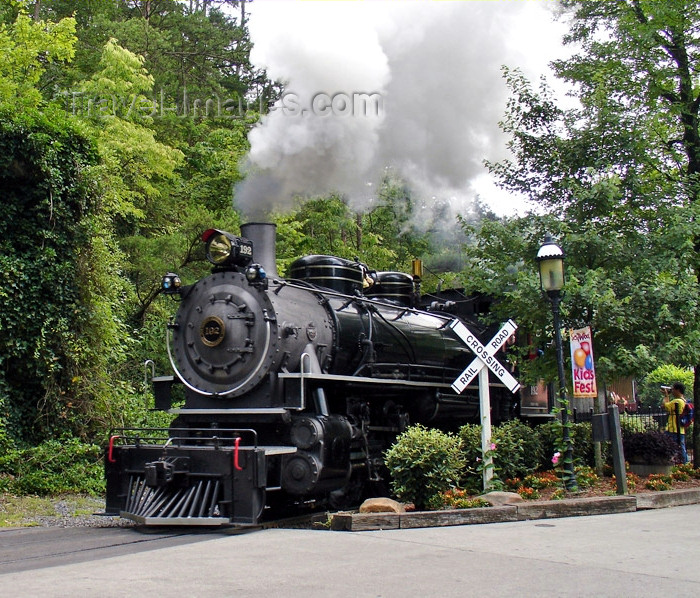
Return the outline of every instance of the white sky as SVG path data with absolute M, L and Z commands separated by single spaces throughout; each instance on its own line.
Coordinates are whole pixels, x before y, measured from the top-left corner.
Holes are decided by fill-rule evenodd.
M 321 138 L 300 130 L 300 123 L 269 119 L 251 136 L 253 159 L 257 166 L 275 164 L 271 171 L 294 173 L 309 167 L 309 151 L 317 161 L 321 144 L 327 144 L 327 165 L 318 175 L 328 177 L 328 184 L 353 195 L 345 179 L 355 177 L 362 186 L 372 179 L 372 163 L 383 167 L 387 161 L 406 177 L 414 176 L 415 188 L 453 202 L 457 211 L 476 193 L 499 215 L 525 212 L 526 202 L 498 189 L 480 163 L 484 159 L 498 160 L 506 156 L 506 139 L 496 128 L 505 108 L 506 90 L 499 66 L 522 69 L 535 86 L 541 74 L 554 83 L 547 63 L 568 53 L 559 44 L 566 25 L 553 21 L 554 0 L 324 0 L 256 0 L 248 7 L 254 63 L 267 69 L 270 76 L 287 80 L 291 89 L 311 92 L 333 89 L 347 92 L 351 84 L 359 91 L 381 88 L 386 98 L 386 120 L 379 126 L 356 127 L 329 140 L 327 129 Z M 335 172 L 329 157 L 342 148 L 334 163 L 349 167 L 343 173 Z M 401 136 L 399 122 L 412 131 L 412 137 Z M 338 127 L 347 127 L 348 119 L 337 122 Z M 355 143 L 362 151 L 347 151 Z M 420 135 L 420 120 L 426 128 Z M 415 97 L 405 100 L 415 90 Z

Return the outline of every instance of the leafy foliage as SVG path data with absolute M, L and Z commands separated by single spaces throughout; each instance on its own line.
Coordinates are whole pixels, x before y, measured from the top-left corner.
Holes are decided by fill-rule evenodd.
M 104 492 L 102 449 L 95 444 L 86 444 L 73 437 L 57 440 L 50 440 L 31 448 L 11 450 L 0 456 L 0 491 L 18 494 L 27 494 L 44 495 L 76 492 L 94 495 L 98 495 Z
M 671 386 L 674 382 L 680 382 L 684 384 L 686 389 L 686 397 L 693 397 L 694 376 L 693 371 L 688 368 L 683 368 L 670 364 L 664 364 L 651 371 L 644 379 L 641 388 L 640 396 L 644 405 L 653 406 L 657 407 L 661 405 L 662 396 L 661 385 Z
M 94 147 L 81 131 L 57 114 L 28 113 L 19 118 L 0 117 L 0 185 L 5 191 L 5 198 L 0 208 L 0 274 L 5 281 L 0 294 L 0 402 L 4 404 L 8 428 L 19 437 L 41 437 L 70 422 L 72 370 L 80 358 L 73 349 L 80 340 L 77 326 L 89 319 L 88 305 L 82 303 L 77 255 L 89 237 L 83 221 L 93 206 L 89 172 L 96 159 Z
M 11 25 L 0 23 L 0 48 L 3 58 L 0 64 L 0 106 L 4 105 L 23 106 L 27 108 L 36 108 L 42 101 L 42 96 L 37 86 L 48 65 L 57 62 L 66 62 L 71 60 L 75 53 L 75 35 L 76 23 L 74 18 L 67 17 L 55 23 L 49 22 L 35 22 L 26 14 L 21 11 Z
M 625 458 L 629 461 L 634 463 L 653 464 L 671 464 L 673 459 L 679 451 L 678 445 L 666 434 L 657 430 L 654 430 L 645 432 L 633 434 L 624 438 L 623 443 Z
M 426 506 L 430 510 L 453 509 L 486 508 L 491 506 L 489 502 L 479 497 L 471 498 L 465 490 L 457 488 L 453 488 L 449 490 L 441 492 L 431 497 Z
M 385 455 L 385 463 L 390 473 L 393 492 L 402 500 L 415 503 L 416 508 L 423 508 L 435 494 L 446 491 L 458 484 L 464 466 L 460 439 L 454 435 L 418 425 L 410 427 L 400 435 Z
M 541 440 L 536 430 L 521 422 L 513 420 L 492 428 L 492 443 L 497 446 L 493 451 L 494 473 L 499 479 L 504 481 L 511 478 L 524 477 L 538 469 L 543 459 L 542 454 L 543 449 Z M 459 436 L 462 441 L 466 465 L 463 484 L 467 488 L 477 491 L 482 487 L 482 477 L 478 465 L 482 459 L 481 436 L 481 426 L 476 424 L 466 424 L 459 429 Z

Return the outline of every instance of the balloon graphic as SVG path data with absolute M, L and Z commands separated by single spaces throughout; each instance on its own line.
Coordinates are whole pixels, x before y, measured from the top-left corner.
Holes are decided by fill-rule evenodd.
M 593 361 L 590 355 L 588 355 L 585 360 L 585 367 L 588 371 L 589 370 L 593 369 Z
M 590 355 L 590 343 L 586 341 L 582 341 L 580 344 L 581 349 L 585 352 L 586 355 Z
M 581 349 L 579 348 L 574 351 L 574 361 L 579 368 L 583 368 L 585 366 L 586 358 L 586 353 Z

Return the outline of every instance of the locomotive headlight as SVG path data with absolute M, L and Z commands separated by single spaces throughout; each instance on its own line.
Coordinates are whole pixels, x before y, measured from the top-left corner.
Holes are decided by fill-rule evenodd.
M 171 295 L 179 293 L 181 285 L 181 279 L 177 274 L 173 273 L 168 273 L 163 276 L 161 288 L 163 293 L 166 294 Z
M 229 258 L 232 252 L 232 245 L 230 239 L 223 234 L 216 234 L 211 237 L 207 247 L 207 256 L 210 262 L 216 265 L 224 264 Z
M 234 266 L 245 267 L 252 261 L 253 253 L 253 245 L 251 241 L 247 239 L 233 235 L 229 233 L 215 229 L 209 229 L 203 233 L 202 238 L 206 245 L 206 254 L 208 261 L 218 267 L 223 268 L 229 266 Z

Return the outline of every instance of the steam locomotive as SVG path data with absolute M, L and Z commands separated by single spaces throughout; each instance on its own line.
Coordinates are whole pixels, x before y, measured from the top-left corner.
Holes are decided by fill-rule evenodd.
M 241 226 L 241 237 L 212 228 L 202 235 L 212 274 L 187 287 L 172 272 L 164 277 L 162 291 L 179 302 L 177 312 L 167 326 L 168 352 L 174 375 L 153 377 L 155 407 L 176 416 L 168 429 L 125 429 L 112 432 L 105 454 L 106 511 L 148 525 L 252 525 L 281 508 L 330 501 L 331 505 L 352 504 L 386 485 L 387 476 L 381 455 L 410 423 L 452 429 L 468 421 L 479 421 L 478 385 L 474 382 L 459 396 L 450 386 L 474 356 L 449 325 L 457 318 L 485 342 L 492 331 L 478 321 L 479 299 L 456 301 L 447 293 L 420 295 L 420 273 L 374 272 L 362 263 L 332 256 L 310 255 L 293 262 L 285 279 L 276 275 L 275 224 L 251 223 Z M 493 421 L 512 418 L 518 399 L 493 377 L 490 382 Z M 182 384 L 184 399 L 174 403 L 173 389 Z

